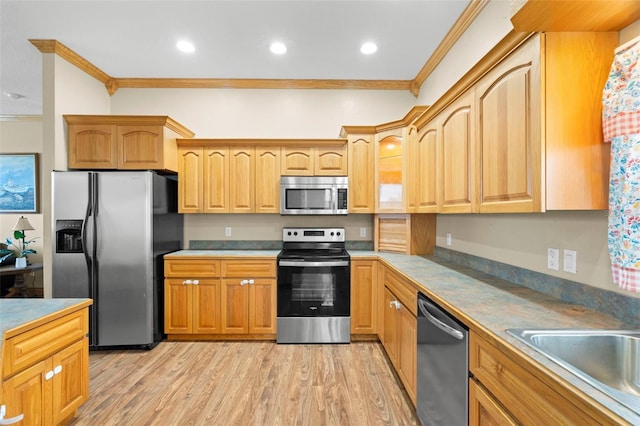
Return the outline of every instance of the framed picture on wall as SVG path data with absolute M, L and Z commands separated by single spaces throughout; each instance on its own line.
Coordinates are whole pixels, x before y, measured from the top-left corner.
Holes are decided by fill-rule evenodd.
M 0 213 L 38 213 L 38 154 L 0 154 Z

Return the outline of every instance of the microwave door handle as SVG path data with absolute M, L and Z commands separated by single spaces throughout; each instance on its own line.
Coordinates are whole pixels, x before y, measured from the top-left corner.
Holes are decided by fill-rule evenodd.
M 338 191 L 337 187 L 333 186 L 331 190 L 332 194 L 332 209 L 334 213 L 337 213 L 338 209 Z

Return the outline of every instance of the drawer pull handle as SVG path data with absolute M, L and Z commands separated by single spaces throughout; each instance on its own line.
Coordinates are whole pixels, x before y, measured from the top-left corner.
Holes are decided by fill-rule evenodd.
M 53 370 L 46 372 L 45 375 L 45 380 L 47 380 L 47 381 L 51 379 L 52 377 L 53 379 L 54 374 Z
M 60 374 L 62 371 L 62 365 L 59 365 L 55 367 L 53 371 L 54 375 Z
M 182 284 L 185 285 L 193 284 L 192 283 L 192 281 L 190 280 L 184 280 Z
M 0 425 L 8 425 L 16 423 L 24 419 L 24 414 L 22 414 L 9 418 L 5 418 L 6 412 L 6 407 L 7 406 L 4 405 L 0 406 Z
M 198 285 L 199 284 L 199 280 L 193 280 L 193 285 Z
M 390 302 L 390 307 L 394 307 L 397 311 L 398 310 L 401 308 L 401 303 L 399 301 L 395 300 Z

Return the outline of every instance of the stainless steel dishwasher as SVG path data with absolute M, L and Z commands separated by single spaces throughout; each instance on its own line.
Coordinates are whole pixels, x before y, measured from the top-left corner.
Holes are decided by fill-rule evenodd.
M 418 297 L 417 338 L 417 413 L 422 425 L 445 426 L 468 425 L 468 328 L 450 315 L 423 294 L 419 292 Z

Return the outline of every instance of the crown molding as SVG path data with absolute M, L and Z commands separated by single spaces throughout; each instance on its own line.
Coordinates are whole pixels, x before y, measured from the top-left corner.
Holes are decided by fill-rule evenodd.
M 469 0 L 469 3 L 461 15 L 413 80 L 350 80 L 308 79 L 244 79 L 220 78 L 114 78 L 57 40 L 49 39 L 32 39 L 28 40 L 42 53 L 54 53 L 61 57 L 104 84 L 109 95 L 113 95 L 119 88 L 227 88 L 242 89 L 333 89 L 352 90 L 356 89 L 369 90 L 407 90 L 417 97 L 422 84 L 433 71 L 490 0 Z
M 410 90 L 413 95 L 417 97 L 421 86 L 424 82 L 431 74 L 443 59 L 449 52 L 453 46 L 472 23 L 489 2 L 491 0 L 470 0 L 468 5 L 441 42 L 412 81 Z

